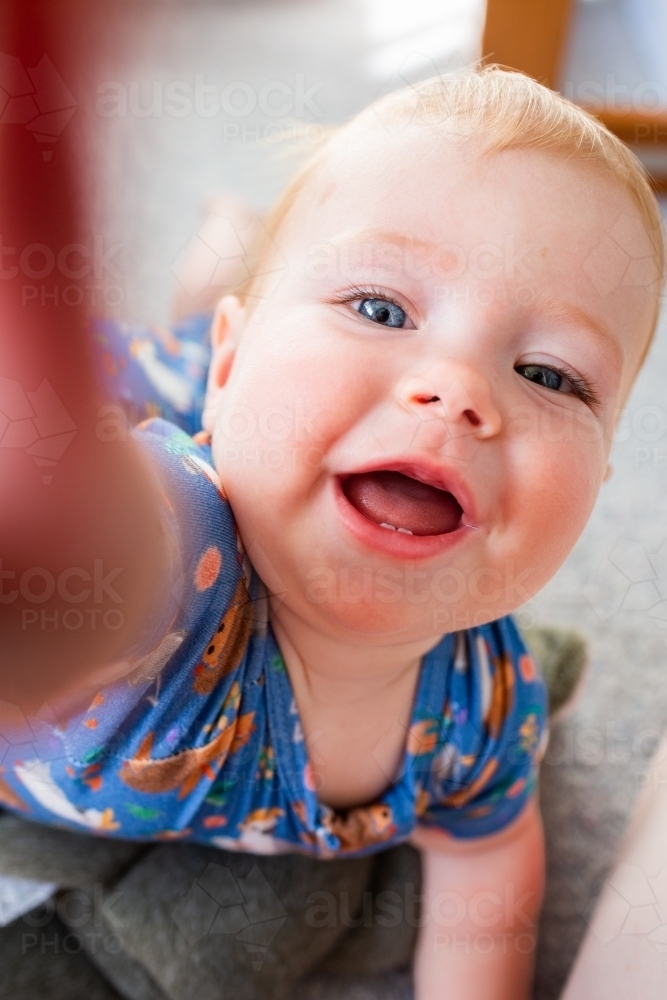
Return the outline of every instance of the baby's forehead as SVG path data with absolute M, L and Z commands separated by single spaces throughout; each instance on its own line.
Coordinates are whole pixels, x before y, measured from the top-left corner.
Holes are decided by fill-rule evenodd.
M 488 144 L 412 123 L 390 130 L 367 118 L 341 130 L 304 178 L 286 221 L 286 256 L 295 262 L 295 275 L 307 270 L 314 260 L 314 275 L 324 273 L 318 262 L 331 260 L 337 283 L 355 282 L 355 264 L 398 259 L 383 250 L 397 238 L 411 247 L 399 260 L 400 292 L 432 295 L 435 282 L 443 293 L 453 277 L 461 284 L 481 276 L 485 295 L 497 274 L 499 284 L 515 277 L 520 284 L 533 283 L 541 295 L 572 299 L 579 308 L 591 306 L 603 324 L 616 325 L 626 345 L 623 354 L 630 360 L 636 353 L 632 340 L 645 341 L 652 326 L 660 276 L 657 249 L 636 202 L 619 179 L 596 163 L 552 150 L 518 147 L 489 152 Z M 434 247 L 425 270 L 411 251 L 421 242 Z M 403 280 L 419 273 L 424 277 L 411 285 Z M 343 244 L 353 250 L 326 256 Z M 372 266 L 358 280 L 373 279 Z M 380 276 L 379 284 L 395 287 Z
M 586 225 L 594 214 L 611 229 L 620 211 L 625 217 L 623 240 L 632 256 L 654 255 L 655 245 L 634 199 L 618 178 L 593 161 L 556 149 L 520 146 L 495 149 L 490 137 L 461 136 L 451 129 L 424 123 L 398 122 L 389 128 L 368 113 L 341 129 L 324 148 L 305 173 L 287 214 L 292 236 L 319 229 L 323 222 L 334 229 L 337 216 L 347 228 L 352 213 L 362 216 L 391 216 L 404 224 L 408 236 L 416 214 L 429 225 L 437 211 L 455 219 L 460 206 L 473 209 L 482 205 L 498 218 L 502 215 L 504 201 L 523 216 L 534 216 L 539 224 L 547 211 L 569 213 L 576 229 Z M 571 212 L 577 200 L 581 211 Z

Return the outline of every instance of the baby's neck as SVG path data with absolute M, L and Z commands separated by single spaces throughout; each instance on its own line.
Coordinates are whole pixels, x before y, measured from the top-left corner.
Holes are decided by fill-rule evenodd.
M 397 685 L 402 686 L 407 678 L 418 672 L 422 657 L 440 641 L 441 636 L 431 636 L 404 642 L 366 643 L 356 641 L 353 636 L 340 638 L 326 633 L 306 622 L 287 607 L 271 598 L 272 624 L 274 632 L 292 679 L 299 679 L 312 698 L 329 706 L 336 704 L 343 707 L 364 697 L 377 697 L 380 693 Z
M 319 799 L 332 807 L 344 809 L 374 801 L 395 779 L 403 760 L 422 657 L 440 640 L 439 636 L 405 643 L 368 644 L 338 639 L 316 629 L 276 602 L 272 607 L 272 626 L 285 661 L 300 718 Z

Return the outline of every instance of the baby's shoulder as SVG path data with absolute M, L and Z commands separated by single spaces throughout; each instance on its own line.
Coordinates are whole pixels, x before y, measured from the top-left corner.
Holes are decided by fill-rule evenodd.
M 452 729 L 462 728 L 496 739 L 513 728 L 514 723 L 529 711 L 542 720 L 546 714 L 546 685 L 511 615 L 495 621 L 447 635 L 431 654 L 439 669 L 431 672 L 429 701 L 441 705 L 446 724 Z
M 440 826 L 454 835 L 466 838 L 494 833 L 510 823 L 518 815 L 535 788 L 537 769 L 545 749 L 547 736 L 547 701 L 545 684 L 513 620 L 509 617 L 446 636 L 435 652 L 430 675 L 429 704 L 423 706 L 412 743 L 423 753 L 431 751 L 419 773 L 418 814 L 422 823 Z
M 161 418 L 155 417 L 141 422 L 133 429 L 132 434 L 136 441 L 154 457 L 161 472 L 164 465 L 167 477 L 186 480 L 185 476 L 194 477 L 200 474 L 215 487 L 218 495 L 223 501 L 228 502 L 218 474 L 214 466 L 211 445 L 211 435 L 203 431 L 191 436 L 175 424 Z

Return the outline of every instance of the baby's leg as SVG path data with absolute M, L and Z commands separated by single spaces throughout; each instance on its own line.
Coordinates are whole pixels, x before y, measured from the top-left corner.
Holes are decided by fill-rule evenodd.
M 186 317 L 212 310 L 219 298 L 241 285 L 247 276 L 245 257 L 256 228 L 258 213 L 240 198 L 228 192 L 221 192 L 209 198 L 205 204 L 201 224 L 177 263 L 177 282 L 172 307 L 173 319 L 177 322 Z
M 645 785 L 619 855 L 604 887 L 588 931 L 563 994 L 561 1000 L 624 1000 L 638 996 L 644 1000 L 662 1000 L 667 994 L 667 740 L 663 740 L 652 765 L 643 775 Z
M 108 397 L 121 407 L 131 426 L 150 417 L 162 417 L 176 424 L 191 435 L 200 430 L 210 352 L 210 329 L 213 307 L 222 295 L 237 288 L 247 277 L 246 250 L 250 248 L 260 225 L 259 217 L 240 200 L 229 194 L 219 194 L 208 201 L 201 227 L 184 252 L 179 265 L 174 305 L 176 320 L 171 327 L 106 319 L 93 320 L 93 340 L 98 358 L 100 376 Z M 100 434 L 110 439 L 119 432 L 114 412 L 107 407 L 100 415 Z

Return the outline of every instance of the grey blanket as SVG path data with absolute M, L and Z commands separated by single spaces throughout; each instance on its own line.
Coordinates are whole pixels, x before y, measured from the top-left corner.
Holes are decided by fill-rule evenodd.
M 0 867 L 4 873 L 59 883 L 62 888 L 48 901 L 0 931 L 0 997 L 4 1000 L 119 1000 L 206 1000 L 280 998 L 301 997 L 349 996 L 350 979 L 366 980 L 364 996 L 387 994 L 383 980 L 391 972 L 391 996 L 410 996 L 409 968 L 419 917 L 420 866 L 417 852 L 405 844 L 370 858 L 321 861 L 298 855 L 255 856 L 178 843 L 144 846 L 54 830 L 5 814 L 0 819 Z

